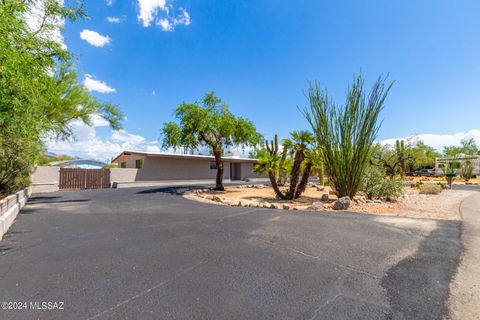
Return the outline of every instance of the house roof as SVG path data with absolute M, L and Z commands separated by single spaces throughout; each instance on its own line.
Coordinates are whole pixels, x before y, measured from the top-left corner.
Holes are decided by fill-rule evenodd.
M 137 155 L 146 156 L 144 157 L 167 158 L 186 159 L 207 160 L 214 160 L 214 156 L 204 155 L 179 154 L 169 153 L 155 153 L 147 152 L 133 151 L 125 150 L 115 157 L 112 161 L 113 162 L 117 161 L 121 156 Z M 226 161 L 237 162 L 257 162 L 257 159 L 248 158 L 236 156 L 222 156 L 222 160 Z
M 101 167 L 105 165 L 106 165 L 106 163 L 94 160 L 86 159 L 72 159 L 70 160 L 59 161 L 51 162 L 49 164 L 50 166 L 67 167 L 92 166 Z

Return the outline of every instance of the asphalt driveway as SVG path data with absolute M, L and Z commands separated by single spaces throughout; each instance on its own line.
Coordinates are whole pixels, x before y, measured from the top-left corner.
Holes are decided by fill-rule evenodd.
M 50 193 L 33 196 L 0 245 L 0 301 L 35 303 L 22 310 L 0 310 L 0 319 L 438 319 L 444 311 L 449 282 L 456 268 L 461 247 L 459 222 L 381 217 L 344 213 L 324 214 L 252 208 L 214 206 L 190 201 L 177 196 L 181 189 L 131 188 Z M 62 310 L 38 310 L 44 302 L 62 302 Z

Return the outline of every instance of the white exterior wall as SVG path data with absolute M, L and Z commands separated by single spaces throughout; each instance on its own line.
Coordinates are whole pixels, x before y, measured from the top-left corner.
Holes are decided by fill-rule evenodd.
M 242 180 L 248 179 L 252 179 L 267 178 L 267 176 L 266 174 L 262 174 L 260 175 L 257 173 L 253 171 L 253 169 L 254 163 L 250 162 L 243 162 L 245 163 L 241 163 L 242 171 Z
M 435 174 L 438 175 L 442 175 L 443 171 L 441 167 L 442 164 L 451 162 L 452 161 L 458 161 L 461 165 L 464 160 L 466 159 L 460 158 L 436 158 L 435 167 Z M 468 160 L 473 164 L 473 170 L 472 175 L 479 176 L 480 176 L 480 157 L 476 156 L 475 159 L 471 159 L 474 157 L 470 157 Z M 458 168 L 457 173 L 461 172 Z
M 217 170 L 215 169 L 210 169 L 210 164 L 211 160 L 207 159 L 189 159 L 167 158 L 157 158 L 149 157 L 144 159 L 143 168 L 139 170 L 136 179 L 139 181 L 150 181 L 173 180 L 185 180 L 208 179 L 215 179 Z M 230 164 L 224 161 L 224 179 L 230 179 Z

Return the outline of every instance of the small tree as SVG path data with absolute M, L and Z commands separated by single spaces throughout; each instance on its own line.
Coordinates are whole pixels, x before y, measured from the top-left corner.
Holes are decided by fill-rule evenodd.
M 310 107 L 303 109 L 303 113 L 310 124 L 315 135 L 319 149 L 329 177 L 332 182 L 337 196 L 341 197 L 348 196 L 353 199 L 358 190 L 365 170 L 371 157 L 372 147 L 380 127 L 378 120 L 379 115 L 383 108 L 386 97 L 393 84 L 385 85 L 385 79 L 380 78 L 376 81 L 372 90 L 367 99 L 364 90 L 364 81 L 361 75 L 354 78 L 354 82 L 348 91 L 345 106 L 339 108 L 329 97 L 326 90 L 322 90 L 317 83 L 309 86 L 308 95 Z
M 175 116 L 180 123 L 170 122 L 164 123 L 162 130 L 163 142 L 163 146 L 176 148 L 181 147 L 194 150 L 200 146 L 207 146 L 215 158 L 217 171 L 216 176 L 216 190 L 224 190 L 223 181 L 223 175 L 224 169 L 222 157 L 225 148 L 231 146 L 254 146 L 258 144 L 261 139 L 261 135 L 257 132 L 253 123 L 246 119 L 239 117 L 235 117 L 229 110 L 226 104 L 212 92 L 206 94 L 200 103 L 183 103 L 178 106 L 175 111 Z
M 453 182 L 460 166 L 459 162 L 455 160 L 447 162 L 441 164 L 441 168 L 443 172 L 449 186 L 451 188 Z

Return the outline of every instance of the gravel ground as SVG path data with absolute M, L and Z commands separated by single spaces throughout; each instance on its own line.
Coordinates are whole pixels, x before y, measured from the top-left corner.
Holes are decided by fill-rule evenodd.
M 439 195 L 431 195 L 419 194 L 417 189 L 407 188 L 405 197 L 396 202 L 368 203 L 357 203 L 354 201 L 349 209 L 350 212 L 407 217 L 415 217 L 448 220 L 461 220 L 458 208 L 462 200 L 466 198 L 475 191 L 469 190 L 443 190 Z M 331 189 L 327 187 L 323 190 L 319 192 L 315 186 L 309 186 L 304 194 L 298 199 L 294 201 L 282 201 L 276 199 L 273 190 L 269 187 L 260 187 L 256 186 L 251 188 L 235 187 L 227 187 L 225 191 L 221 192 L 217 191 L 210 191 L 199 194 L 190 194 L 186 195 L 187 198 L 199 201 L 220 204 L 217 202 L 206 199 L 213 195 L 217 195 L 222 198 L 226 198 L 233 204 L 237 204 L 240 200 L 247 203 L 259 203 L 266 202 L 277 203 L 281 204 L 286 203 L 290 204 L 290 209 L 305 210 L 314 202 L 319 202 L 322 195 L 326 193 L 328 194 Z M 333 195 L 329 195 L 330 199 L 329 203 L 325 204 L 325 211 L 335 212 L 332 208 L 332 202 L 337 198 Z

